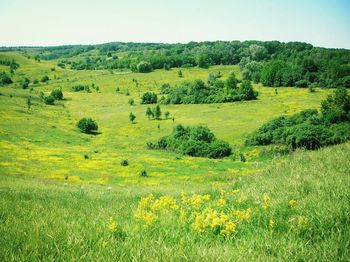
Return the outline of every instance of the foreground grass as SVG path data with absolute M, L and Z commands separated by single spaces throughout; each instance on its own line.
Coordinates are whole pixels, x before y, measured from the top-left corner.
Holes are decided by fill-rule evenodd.
M 127 261 L 134 260 L 155 261 L 160 260 L 175 261 L 182 260 L 201 261 L 264 260 L 305 261 L 348 261 L 350 257 L 350 176 L 350 143 L 311 152 L 296 152 L 287 160 L 276 159 L 258 175 L 233 177 L 225 186 L 217 187 L 206 184 L 198 184 L 174 183 L 170 186 L 142 186 L 112 187 L 89 185 L 79 185 L 23 176 L 0 175 L 0 236 L 0 261 L 43 260 L 112 260 Z M 224 208 L 251 208 L 251 221 L 237 225 L 235 234 L 227 238 L 220 235 L 196 231 L 189 220 L 181 224 L 176 213 L 167 212 L 149 226 L 134 217 L 140 198 L 152 193 L 156 196 L 167 195 L 173 197 L 180 205 L 182 190 L 188 194 L 209 194 L 212 200 L 220 198 L 221 189 L 228 191 L 238 188 L 246 197 L 245 203 L 237 202 L 227 203 Z M 292 217 L 304 217 L 308 223 L 293 226 Z M 271 200 L 267 209 L 261 208 L 267 195 Z M 116 233 L 111 227 L 110 216 L 116 223 Z M 292 199 L 296 200 L 296 208 L 290 208 L 289 203 Z

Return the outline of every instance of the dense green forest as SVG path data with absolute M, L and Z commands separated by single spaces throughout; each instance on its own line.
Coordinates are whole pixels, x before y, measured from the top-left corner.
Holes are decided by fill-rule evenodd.
M 197 66 L 202 68 L 206 68 L 213 65 L 239 65 L 242 71 L 243 79 L 261 83 L 265 86 L 291 86 L 306 87 L 310 86 L 329 87 L 350 87 L 350 51 L 343 49 L 330 49 L 315 47 L 310 44 L 298 42 L 283 43 L 278 41 L 235 41 L 229 42 L 218 41 L 214 42 L 192 42 L 184 44 L 136 43 L 124 43 L 118 42 L 95 45 L 80 45 L 49 47 L 1 47 L 0 52 L 13 51 L 20 51 L 28 56 L 32 56 L 37 60 L 58 60 L 57 66 L 79 70 L 115 69 L 146 73 L 158 69 L 184 68 Z

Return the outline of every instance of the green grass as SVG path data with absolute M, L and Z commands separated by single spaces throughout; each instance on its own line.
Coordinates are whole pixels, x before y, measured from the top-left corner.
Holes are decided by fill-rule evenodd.
M 287 161 L 272 161 L 269 167 L 259 175 L 233 178 L 224 188 L 238 188 L 248 196 L 248 206 L 252 207 L 252 224 L 239 225 L 234 239 L 226 239 L 210 235 L 201 235 L 188 226 L 179 226 L 172 215 L 169 220 L 161 220 L 146 228 L 133 217 L 139 198 L 153 191 L 156 195 L 170 194 L 179 201 L 181 191 L 203 193 L 208 193 L 215 197 L 219 195 L 218 188 L 202 184 L 202 187 L 193 187 L 186 183 L 169 186 L 155 187 L 132 186 L 107 188 L 102 186 L 89 185 L 83 187 L 69 183 L 62 183 L 24 176 L 16 177 L 5 175 L 1 176 L 0 205 L 1 222 L 0 229 L 0 257 L 2 261 L 17 260 L 117 260 L 121 261 L 140 260 L 144 261 L 165 260 L 169 261 L 178 260 L 200 261 L 207 260 L 229 261 L 236 260 L 335 261 L 348 261 L 350 255 L 349 210 L 349 178 L 350 160 L 349 155 L 350 143 L 312 152 L 297 152 Z M 285 228 L 285 223 L 294 213 L 308 218 L 309 225 L 306 231 L 293 231 L 290 227 Z M 108 228 L 108 217 L 113 217 L 117 222 L 117 227 L 125 232 L 126 239 L 113 235 Z M 258 207 L 264 194 L 271 197 L 271 208 L 266 216 Z M 276 221 L 275 228 L 272 232 L 262 225 L 257 225 L 257 219 L 262 219 L 265 224 L 271 217 Z M 292 211 L 287 208 L 290 199 L 297 199 L 297 207 Z
M 350 259 L 349 198 L 350 143 L 311 152 L 298 151 L 290 155 L 278 157 L 259 156 L 262 147 L 244 147 L 245 136 L 269 120 L 283 114 L 293 114 L 307 108 L 319 108 L 320 102 L 332 91 L 319 89 L 314 93 L 309 93 L 307 89 L 279 88 L 277 96 L 274 89 L 253 85 L 260 93 L 257 101 L 217 104 L 189 105 L 161 105 L 162 112 L 169 111 L 174 120 L 148 120 L 145 114 L 148 105 L 140 105 L 140 96 L 147 90 L 158 92 L 162 83 L 177 84 L 185 80 L 206 79 L 210 72 L 221 72 L 225 79 L 233 69 L 240 79 L 238 66 L 217 66 L 206 69 L 182 69 L 184 77 L 179 79 L 176 68 L 169 71 L 160 70 L 147 74 L 111 71 L 76 71 L 58 68 L 55 61 L 35 61 L 16 53 L 0 53 L 0 59 L 14 59 L 21 65 L 12 77 L 14 83 L 7 87 L 0 87 L 0 228 L 0 261 L 37 260 L 142 260 L 146 261 L 161 260 L 171 261 L 186 260 L 194 261 L 213 260 L 225 261 L 238 260 L 288 260 L 346 261 Z M 153 192 L 156 196 L 171 195 L 181 204 L 181 192 L 204 194 L 210 194 L 214 204 L 222 190 L 240 189 L 248 199 L 242 202 L 229 202 L 221 211 L 231 211 L 252 208 L 251 223 L 237 224 L 236 234 L 230 238 L 195 231 L 192 226 L 195 213 L 184 223 L 180 223 L 177 211 L 159 215 L 159 219 L 148 228 L 134 217 L 138 202 L 143 197 Z M 234 153 L 231 157 L 220 159 L 194 158 L 167 152 L 148 150 L 145 144 L 170 133 L 176 124 L 187 125 L 206 124 L 217 137 L 231 143 Z M 92 117 L 99 125 L 100 135 L 87 135 L 79 132 L 75 124 L 81 117 Z M 47 93 L 58 87 L 62 88 L 66 99 L 53 106 L 46 105 L 38 98 L 41 91 Z M 20 88 L 23 77 L 40 80 L 43 75 L 50 75 L 49 84 L 31 84 L 27 90 Z M 100 87 L 100 92 L 71 92 L 72 85 L 94 83 Z M 108 227 L 108 217 L 113 217 L 126 236 L 111 233 Z M 287 222 L 297 216 L 305 217 L 308 222 L 306 228 L 293 227 L 293 222 Z M 264 195 L 271 197 L 271 207 L 266 212 L 260 206 Z M 288 207 L 291 199 L 297 199 L 297 208 L 292 210 Z M 136 115 L 136 124 L 131 124 L 128 117 L 131 111 Z M 26 101 L 30 95 L 33 106 L 28 110 Z M 240 162 L 239 153 L 244 153 L 248 161 Z M 124 158 L 130 162 L 125 168 L 119 164 Z M 274 230 L 269 230 L 269 219 L 275 221 Z M 140 177 L 139 172 L 146 169 L 149 177 Z M 130 106 L 127 101 L 134 97 L 136 105 Z M 137 79 L 139 86 L 135 85 L 132 79 Z M 124 95 L 128 89 L 130 96 Z
M 185 78 L 178 78 L 176 68 L 169 71 L 160 70 L 147 74 L 130 73 L 124 74 L 112 74 L 106 71 L 81 71 L 63 70 L 56 67 L 55 71 L 50 71 L 54 66 L 53 62 L 36 62 L 15 54 L 15 59 L 22 65 L 13 77 L 15 82 L 10 87 L 1 89 L 0 104 L 0 114 L 1 118 L 0 131 L 2 153 L 0 157 L 0 172 L 8 174 L 16 174 L 33 175 L 56 179 L 63 179 L 68 176 L 70 180 L 85 183 L 99 183 L 107 185 L 150 184 L 170 184 L 176 181 L 212 182 L 224 180 L 237 173 L 257 172 L 257 166 L 266 164 L 258 158 L 249 159 L 246 163 L 240 162 L 238 156 L 241 150 L 248 154 L 251 149 L 242 147 L 245 137 L 264 122 L 282 114 L 292 114 L 306 108 L 317 108 L 322 100 L 329 92 L 325 90 L 319 90 L 315 93 L 309 93 L 306 89 L 288 88 L 280 88 L 277 96 L 273 88 L 255 87 L 260 93 L 259 99 L 255 101 L 220 104 L 196 105 L 173 105 L 161 106 L 162 112 L 169 111 L 174 120 L 148 120 L 145 114 L 148 105 L 140 105 L 140 96 L 147 90 L 159 91 L 158 87 L 163 83 L 175 84 L 184 80 L 200 78 L 205 80 L 210 72 L 222 72 L 225 78 L 232 69 L 239 76 L 238 67 L 226 66 L 219 66 L 208 69 L 182 69 Z M 218 138 L 228 141 L 234 149 L 235 155 L 230 158 L 219 160 L 212 160 L 179 156 L 175 154 L 148 150 L 145 144 L 170 133 L 175 125 L 179 124 L 188 125 L 205 124 L 214 132 Z M 56 87 L 62 87 L 66 100 L 54 106 L 44 105 L 37 96 L 40 91 L 48 92 Z M 101 135 L 93 136 L 80 133 L 75 124 L 82 117 L 92 117 L 99 124 Z M 43 74 L 48 74 L 52 80 L 48 84 L 34 85 L 32 91 L 20 89 L 21 78 L 40 79 Z M 71 92 L 70 87 L 77 84 L 90 84 L 94 83 L 100 86 L 100 93 Z M 150 176 L 147 180 L 139 178 L 138 173 L 145 168 Z M 27 110 L 26 99 L 28 95 L 32 97 L 33 105 L 31 110 Z M 130 124 L 128 117 L 131 111 L 136 115 L 136 124 Z M 130 167 L 121 167 L 119 163 L 123 159 L 129 159 Z M 135 99 L 136 105 L 131 107 L 127 102 L 130 97 Z M 139 86 L 135 86 L 132 79 L 137 79 Z M 130 91 L 130 96 L 123 94 L 126 90 Z M 122 93 L 114 92 L 118 86 Z M 85 154 L 89 155 L 89 159 L 84 159 Z M 11 58 L 13 54 L 5 54 Z

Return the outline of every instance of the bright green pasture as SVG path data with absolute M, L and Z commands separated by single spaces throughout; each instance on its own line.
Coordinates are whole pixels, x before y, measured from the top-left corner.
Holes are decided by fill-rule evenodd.
M 160 70 L 147 74 L 111 71 L 82 71 L 64 70 L 57 67 L 54 62 L 37 62 L 17 54 L 3 53 L 0 57 L 14 58 L 21 66 L 13 75 L 14 84 L 1 88 L 0 105 L 0 148 L 0 172 L 4 174 L 38 176 L 53 179 L 67 179 L 72 182 L 93 183 L 109 185 L 146 184 L 150 185 L 169 184 L 188 181 L 197 182 L 224 182 L 238 175 L 247 175 L 257 173 L 266 163 L 257 156 L 260 149 L 242 147 L 247 135 L 269 119 L 285 114 L 292 114 L 307 108 L 318 108 L 321 100 L 330 92 L 319 89 L 314 93 L 309 93 L 307 89 L 289 88 L 279 88 L 277 95 L 274 88 L 267 88 L 255 85 L 260 94 L 258 100 L 252 101 L 221 104 L 189 105 L 161 105 L 162 112 L 169 111 L 171 120 L 148 120 L 145 114 L 148 105 L 140 105 L 141 94 L 149 89 L 159 93 L 159 86 L 164 83 L 176 84 L 186 80 L 201 79 L 205 80 L 210 72 L 222 72 L 224 80 L 232 69 L 240 77 L 238 66 L 217 66 L 206 69 L 182 69 L 184 77 L 179 79 L 176 68 L 169 71 Z M 234 155 L 228 158 L 218 160 L 180 156 L 174 153 L 148 150 L 145 144 L 170 133 L 176 124 L 191 125 L 205 124 L 221 139 L 228 141 L 234 149 Z M 43 105 L 38 96 L 40 91 L 46 92 L 59 87 L 63 88 L 65 100 L 53 106 Z M 97 135 L 88 135 L 80 133 L 75 124 L 82 117 L 91 117 L 97 121 L 101 133 Z M 32 90 L 21 90 L 21 82 L 25 76 L 32 80 L 41 78 L 46 73 L 51 79 L 48 84 L 29 85 Z M 100 86 L 100 92 L 72 92 L 71 87 L 78 84 L 93 84 Z M 128 117 L 131 111 L 136 115 L 136 124 L 131 124 Z M 238 158 L 240 151 L 245 153 L 248 161 L 243 163 Z M 139 172 L 144 169 L 148 172 L 149 178 L 139 178 Z M 119 162 L 126 158 L 129 162 L 129 167 L 122 167 Z M 26 100 L 30 95 L 33 105 L 28 111 Z M 131 107 L 127 101 L 133 97 L 137 104 Z M 124 95 L 128 89 L 130 96 Z

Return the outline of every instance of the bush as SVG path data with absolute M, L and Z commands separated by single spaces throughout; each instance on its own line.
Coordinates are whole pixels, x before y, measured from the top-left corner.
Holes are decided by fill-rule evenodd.
M 152 67 L 150 63 L 145 61 L 141 61 L 137 66 L 137 71 L 141 73 L 148 73 L 152 71 Z
M 163 137 L 154 143 L 147 143 L 148 148 L 152 149 L 165 150 L 173 151 L 178 153 L 192 156 L 197 157 L 220 158 L 228 156 L 231 154 L 232 150 L 227 142 L 221 140 L 217 140 L 212 132 L 205 126 L 189 127 L 185 127 L 181 125 L 177 125 L 174 129 L 171 135 Z
M 208 84 L 206 84 L 201 80 L 187 81 L 182 83 L 176 88 L 171 88 L 168 96 L 165 102 L 169 104 L 192 104 L 215 103 L 220 103 L 256 99 L 259 93 L 253 90 L 252 86 L 249 81 L 243 81 L 240 88 L 236 88 L 236 81 L 233 74 L 231 74 L 229 79 L 225 82 L 220 79 L 217 75 L 210 74 L 208 78 Z
M 50 95 L 56 100 L 63 100 L 63 93 L 61 89 L 55 89 L 53 90 L 52 90 Z
M 27 78 L 26 77 L 23 81 L 22 86 L 23 89 L 29 88 L 28 87 L 30 83 L 30 80 Z
M 140 173 L 140 177 L 147 177 L 148 175 L 146 170 L 142 170 Z
M 122 160 L 120 164 L 122 165 L 120 166 L 128 166 L 129 165 L 128 160 L 124 159 L 125 160 Z
M 9 84 L 13 83 L 12 79 L 4 72 L 0 73 L 0 86 L 8 85 Z
M 295 81 L 295 85 L 296 87 L 307 88 L 309 86 L 309 82 L 306 80 L 300 80 L 296 82 Z
M 141 98 L 141 104 L 156 104 L 157 102 L 157 94 L 153 92 L 147 92 L 143 94 Z
M 43 96 L 44 103 L 48 105 L 54 105 L 55 99 L 53 96 L 49 95 L 50 96 Z
M 72 91 L 77 92 L 82 91 L 91 92 L 90 89 L 89 85 L 75 85 L 77 86 L 73 86 L 71 87 Z
M 267 122 L 249 136 L 246 141 L 246 145 L 258 145 L 281 144 L 287 145 L 291 150 L 295 150 L 296 148 L 315 149 L 325 146 L 340 143 L 350 139 L 350 98 L 345 88 L 337 88 L 333 95 L 329 95 L 321 104 L 322 115 L 318 114 L 317 110 L 309 109 L 288 117 L 282 116 Z
M 243 80 L 240 87 L 239 88 L 239 93 L 241 94 L 242 98 L 242 100 L 255 100 L 257 97 L 258 96 L 258 92 L 254 91 L 251 82 L 248 80 Z
M 49 81 L 51 79 L 46 75 L 42 77 L 40 81 L 43 83 L 45 83 Z
M 96 122 L 90 118 L 82 118 L 77 122 L 77 126 L 81 131 L 82 132 L 87 134 L 91 134 L 95 133 L 98 129 L 98 126 Z

